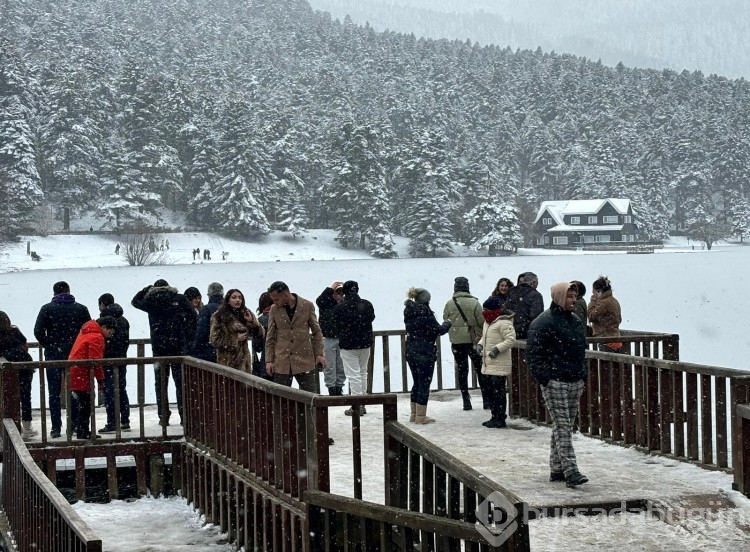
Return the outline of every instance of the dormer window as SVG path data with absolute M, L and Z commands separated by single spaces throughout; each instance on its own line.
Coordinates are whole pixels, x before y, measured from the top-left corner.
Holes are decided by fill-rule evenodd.
M 570 218 L 570 224 L 573 225 L 579 225 L 580 223 L 580 217 L 576 216 L 574 216 Z
M 598 217 L 596 216 L 588 216 L 588 224 L 598 224 Z
M 552 218 L 548 217 L 546 217 L 542 219 L 543 225 L 548 226 L 552 225 L 553 223 L 553 222 Z

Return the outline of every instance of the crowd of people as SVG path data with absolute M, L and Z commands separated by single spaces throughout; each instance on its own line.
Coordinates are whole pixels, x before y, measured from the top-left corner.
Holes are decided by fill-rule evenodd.
M 527 365 L 539 385 L 553 425 L 550 455 L 550 481 L 565 481 L 571 488 L 588 481 L 578 470 L 571 435 L 586 377 L 585 336 L 613 338 L 598 345 L 603 352 L 622 352 L 619 327 L 622 313 L 607 276 L 597 278 L 587 304 L 585 285 L 578 280 L 551 285 L 551 304 L 546 311 L 536 273 L 521 273 L 515 282 L 502 277 L 483 304 L 471 293 L 469 279 L 461 275 L 454 280 L 454 292 L 444 305 L 441 323 L 430 306 L 431 292 L 418 286 L 408 290 L 403 315 L 406 332 L 405 355 L 412 377 L 410 422 L 427 425 L 436 421 L 426 414 L 437 355 L 437 338 L 448 333 L 464 410 L 473 409 L 469 391 L 470 365 L 481 389 L 482 405 L 492 416 L 481 425 L 498 429 L 507 427 L 507 380 L 513 370 L 511 352 L 517 339 L 526 340 Z M 240 289 L 225 290 L 218 281 L 208 285 L 205 305 L 199 288 L 189 287 L 181 293 L 162 278 L 136 292 L 130 304 L 148 315 L 153 357 L 175 357 L 187 355 L 236 369 L 290 387 L 295 380 L 301 390 L 319 393 L 318 370 L 322 370 L 328 395 L 344 395 L 347 382 L 350 395 L 366 395 L 375 310 L 371 302 L 361 297 L 358 281 L 333 281 L 313 302 L 293 292 L 284 281 L 275 281 L 260 296 L 254 313 Z M 130 327 L 122 308 L 109 292 L 98 297 L 99 317 L 93 321 L 86 306 L 77 303 L 66 282 L 54 283 L 52 300 L 40 308 L 33 334 L 43 348 L 45 360 L 90 360 L 127 357 Z M 103 392 L 107 421 L 98 433 L 130 430 L 126 367 L 93 367 L 93 374 Z M 71 366 L 71 425 L 78 439 L 96 438 L 89 429 L 92 390 L 89 366 Z M 182 424 L 182 378 L 180 362 L 154 362 L 155 390 L 160 425 L 170 425 L 171 413 L 164 386 L 171 374 L 175 385 L 177 410 Z M 0 356 L 15 362 L 31 360 L 24 334 L 0 310 Z M 63 368 L 49 368 L 46 372 L 51 427 L 50 438 L 62 436 L 61 399 Z M 20 373 L 20 395 L 23 439 L 33 439 L 39 432 L 32 427 L 31 406 L 32 370 Z M 367 415 L 364 406 L 351 406 L 345 414 Z

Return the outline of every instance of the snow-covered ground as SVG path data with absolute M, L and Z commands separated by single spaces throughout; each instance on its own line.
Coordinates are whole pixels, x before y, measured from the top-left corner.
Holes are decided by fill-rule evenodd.
M 750 262 L 750 248 L 722 243 L 709 252 L 677 239 L 653 255 L 568 253 L 563 255 L 523 249 L 518 256 L 492 258 L 475 256 L 416 259 L 373 260 L 363 252 L 338 248 L 331 231 L 314 231 L 295 240 L 275 233 L 259 243 L 248 243 L 201 233 L 163 234 L 170 242 L 165 266 L 130 267 L 114 252 L 117 236 L 92 234 L 27 238 L 42 260 L 35 263 L 26 255 L 26 242 L 0 247 L 0 306 L 31 340 L 37 311 L 50 297 L 53 282 L 63 279 L 70 283 L 73 294 L 95 314 L 97 297 L 106 291 L 114 294 L 131 323 L 131 337 L 149 336 L 146 315 L 130 307 L 130 300 L 141 287 L 163 277 L 181 290 L 194 285 L 203 291 L 212 280 L 243 290 L 251 306 L 272 281 L 282 279 L 297 293 L 312 300 L 333 280 L 358 279 L 362 296 L 372 301 L 376 312 L 375 329 L 402 329 L 403 300 L 410 285 L 429 288 L 438 317 L 452 292 L 454 276 L 468 276 L 473 293 L 483 300 L 489 294 L 498 278 L 532 270 L 540 276 L 540 288 L 548 305 L 549 286 L 556 281 L 578 279 L 589 285 L 600 274 L 608 274 L 623 308 L 623 328 L 679 333 L 682 360 L 746 370 L 749 339 L 743 323 L 750 304 L 741 282 Z M 481 427 L 483 411 L 461 412 L 453 394 L 435 394 L 429 409 L 439 423 L 416 429 L 471 465 L 518 492 L 533 504 L 556 503 L 562 499 L 593 495 L 604 497 L 664 496 L 679 506 L 685 493 L 728 497 L 737 507 L 719 511 L 716 520 L 700 521 L 685 516 L 671 525 L 642 514 L 554 519 L 531 522 L 532 550 L 603 550 L 618 546 L 626 550 L 750 550 L 736 516 L 750 517 L 750 501 L 731 491 L 731 476 L 646 456 L 582 437 L 575 438 L 583 469 L 593 481 L 579 490 L 551 487 L 545 477 L 549 431 L 545 428 L 493 432 Z M 214 544 L 221 540 L 213 528 L 197 529 L 199 522 L 181 499 L 153 500 L 103 506 L 79 503 L 76 508 L 106 540 L 105 550 L 175 550 L 201 537 Z M 363 419 L 368 470 L 364 484 L 366 498 L 382 501 L 382 434 L 378 413 L 369 411 Z M 334 492 L 346 494 L 351 480 L 347 442 L 352 419 L 331 413 Z M 153 525 L 153 510 L 181 510 L 169 523 L 174 532 Z M 167 532 L 163 541 L 130 543 L 134 531 L 154 537 Z M 212 261 L 193 261 L 191 252 L 195 247 L 211 249 Z M 451 354 L 446 346 L 443 356 L 448 384 L 452 378 Z M 398 240 L 399 253 L 405 257 L 406 241 Z M 153 381 L 147 371 L 147 402 Z M 229 252 L 222 262 L 221 252 Z

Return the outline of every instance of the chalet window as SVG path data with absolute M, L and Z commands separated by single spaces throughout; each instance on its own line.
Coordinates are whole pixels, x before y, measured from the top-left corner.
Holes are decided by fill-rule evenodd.
M 635 241 L 635 236 L 633 235 L 628 235 L 628 241 L 633 242 Z
M 570 218 L 570 224 L 573 225 L 579 225 L 580 223 L 580 217 L 576 216 Z
M 606 243 L 610 242 L 610 236 L 608 235 L 596 235 L 595 239 L 597 243 Z
M 557 237 L 553 237 L 553 245 L 568 245 L 568 237 L 566 236 L 561 236 Z
M 623 218 L 623 222 L 626 223 L 632 223 L 632 216 L 630 215 L 625 215 Z
M 617 224 L 618 220 L 618 216 L 603 216 L 603 223 L 606 224 Z
M 598 224 L 598 217 L 596 216 L 588 216 L 588 224 Z
M 591 244 L 589 243 L 594 243 L 594 236 L 590 235 L 584 235 L 583 238 L 584 243 Z
M 544 226 L 552 225 L 553 223 L 552 218 L 546 217 L 542 220 Z

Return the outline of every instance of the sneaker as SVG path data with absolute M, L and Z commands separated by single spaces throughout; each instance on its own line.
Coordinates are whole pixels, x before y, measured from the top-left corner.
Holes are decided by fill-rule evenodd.
M 573 472 L 565 478 L 567 487 L 572 488 L 583 484 L 589 482 L 588 478 L 583 475 L 577 471 Z
M 561 482 L 566 481 L 566 479 L 563 472 L 557 472 L 552 471 L 550 474 L 549 481 L 552 482 Z
M 130 425 L 129 423 L 122 423 L 120 427 L 121 427 L 121 431 L 129 431 L 131 430 Z
M 59 429 L 52 429 L 50 433 L 50 438 L 59 438 L 61 435 L 61 430 Z
M 106 434 L 115 433 L 116 429 L 114 425 L 107 424 L 97 431 L 101 434 Z

